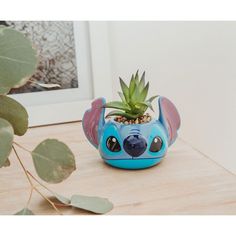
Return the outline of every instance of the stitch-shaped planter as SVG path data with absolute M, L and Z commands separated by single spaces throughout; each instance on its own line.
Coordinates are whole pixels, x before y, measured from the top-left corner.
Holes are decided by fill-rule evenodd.
M 100 98 L 94 101 L 91 108 L 85 112 L 83 119 L 83 127 L 85 135 L 92 145 L 98 149 L 103 160 L 108 164 L 115 167 L 126 169 L 141 169 L 153 166 L 159 163 L 165 155 L 169 146 L 177 139 L 177 131 L 180 126 L 180 117 L 176 108 L 171 101 L 164 97 L 159 97 L 158 101 L 159 107 L 159 118 L 143 124 L 133 124 L 127 125 L 111 120 L 106 122 L 104 117 L 105 111 L 104 104 L 106 103 L 104 98 Z

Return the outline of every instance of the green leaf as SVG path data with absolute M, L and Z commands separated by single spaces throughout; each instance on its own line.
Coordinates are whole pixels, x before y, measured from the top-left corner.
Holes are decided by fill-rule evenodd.
M 16 84 L 15 84 L 13 88 L 17 88 L 21 87 L 25 84 L 27 83 L 30 78 L 30 76 L 29 76 L 22 78 L 20 82 Z
M 126 100 L 123 93 L 119 92 L 118 93 L 123 103 L 126 104 Z
M 34 215 L 34 214 L 31 210 L 27 208 L 23 208 L 22 210 L 14 214 L 17 215 Z
M 135 87 L 135 80 L 134 75 L 132 75 L 129 86 L 129 98 L 131 98 L 133 94 Z
M 106 103 L 104 106 L 104 107 L 109 108 L 113 108 L 122 110 L 126 111 L 130 111 L 130 107 L 119 101 L 114 101 L 112 102 Z
M 53 193 L 56 199 L 60 202 L 66 205 L 70 205 L 71 201 L 71 200 L 59 194 L 55 193 Z
M 1 95 L 0 96 L 0 117 L 8 121 L 13 126 L 14 132 L 17 135 L 21 136 L 25 134 L 28 128 L 28 115 L 26 109 L 19 103 L 13 99 L 9 97 Z
M 7 158 L 6 162 L 4 163 L 3 167 L 9 167 L 10 165 L 11 164 L 9 159 Z
M 123 116 L 125 113 L 121 111 L 117 110 L 116 110 L 109 112 L 106 116 L 106 117 L 117 116 Z
M 139 117 L 141 115 L 139 114 L 133 114 L 125 112 L 117 111 L 119 110 L 113 110 L 115 111 L 110 111 L 112 112 L 108 113 L 106 117 L 117 116 L 122 116 L 127 118 L 128 119 L 135 119 Z
M 10 123 L 7 121 L 1 118 L 0 119 L 0 168 L 7 165 L 8 155 L 9 157 L 12 147 L 12 145 L 14 136 L 14 132 L 12 127 Z
M 146 109 L 147 111 L 148 105 L 142 102 L 139 102 L 135 104 L 135 108 L 139 110 L 139 113 L 145 113 Z
M 0 87 L 0 95 L 4 95 L 8 94 L 8 93 L 10 90 L 10 88 L 6 87 Z
M 33 162 L 37 173 L 40 178 L 45 181 L 49 183 L 59 183 L 68 178 L 71 174 L 76 168 L 75 163 L 75 158 L 68 146 L 61 142 L 55 139 L 47 139 L 40 143 L 32 152 Z
M 137 105 L 144 106 L 146 106 L 146 110 L 148 106 L 153 112 L 154 110 L 151 103 L 146 101 L 147 102 L 141 102 L 137 103 Z M 145 109 L 144 113 L 146 111 Z
M 112 210 L 113 208 L 113 204 L 107 199 L 106 198 L 94 197 L 79 195 L 73 195 L 71 199 L 71 206 L 88 211 L 99 214 L 103 214 L 108 212 Z
M 149 82 L 148 82 L 142 91 L 139 98 L 139 101 L 143 102 L 143 100 L 144 102 L 146 98 L 148 93 L 149 87 Z
M 134 91 L 130 100 L 130 101 L 134 106 L 140 99 L 140 93 L 138 87 L 138 86 L 136 83 L 135 86 Z
M 36 50 L 32 46 L 32 44 L 30 40 L 26 38 L 23 34 L 11 28 L 1 27 L 0 30 L 0 69 L 1 67 L 0 74 L 0 88 L 12 88 L 17 86 L 22 85 L 27 82 L 31 75 L 35 72 L 37 65 L 37 59 Z
M 155 95 L 157 96 L 153 96 L 147 100 L 147 102 L 151 102 L 150 103 L 160 95 Z
M 139 84 L 139 74 L 138 76 L 139 71 L 138 69 L 135 75 L 135 82 L 138 87 Z
M 120 82 L 121 88 L 127 103 L 129 102 L 129 89 L 127 85 L 125 83 L 120 77 L 119 80 L 120 78 Z
M 145 71 L 144 71 L 141 78 L 139 85 L 139 90 L 140 92 L 144 89 L 145 85 Z

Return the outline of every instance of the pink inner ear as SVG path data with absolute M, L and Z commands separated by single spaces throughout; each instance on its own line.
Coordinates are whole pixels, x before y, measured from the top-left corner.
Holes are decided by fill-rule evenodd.
M 96 100 L 92 103 L 92 108 L 89 110 L 85 112 L 83 119 L 83 126 L 85 134 L 88 139 L 93 145 L 98 146 L 98 128 L 99 124 L 103 109 L 105 109 L 101 106 L 105 105 L 103 103 L 103 99 L 101 98 Z
M 160 103 L 160 107 L 162 118 L 165 122 L 167 126 L 166 128 L 168 129 L 169 139 L 170 144 L 173 142 L 177 135 L 177 130 L 179 129 L 180 125 L 180 117 L 178 112 L 176 108 L 172 102 L 168 99 L 164 97 L 161 97 Z

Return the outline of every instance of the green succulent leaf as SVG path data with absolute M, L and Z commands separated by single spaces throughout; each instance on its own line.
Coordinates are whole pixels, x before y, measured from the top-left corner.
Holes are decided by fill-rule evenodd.
M 1 118 L 0 119 L 0 168 L 4 166 L 8 166 L 8 161 L 9 163 L 8 157 L 10 154 L 12 147 L 13 140 L 14 136 L 14 132 L 12 126 L 8 121 Z
M 59 183 L 68 178 L 71 174 L 76 168 L 75 163 L 75 158 L 68 146 L 61 142 L 55 139 L 47 139 L 40 143 L 32 152 L 33 162 L 37 173 L 40 178 L 45 181 L 49 183 Z
M 135 104 L 135 108 L 136 108 L 138 113 L 143 113 L 147 110 L 148 106 L 148 105 L 143 102 L 139 102 Z
M 108 199 L 99 197 L 94 197 L 79 195 L 73 195 L 71 198 L 71 206 L 98 214 L 104 214 L 112 210 L 113 209 L 113 205 Z
M 13 99 L 9 97 L 1 95 L 0 96 L 0 117 L 6 120 L 13 126 L 14 132 L 17 135 L 21 136 L 25 134 L 28 128 L 28 115 L 26 109 L 19 103 Z
M 123 93 L 119 92 L 118 93 L 121 99 L 124 104 L 128 104 L 126 102 L 126 100 Z
M 113 108 L 122 110 L 126 111 L 130 111 L 130 107 L 127 105 L 119 101 L 115 101 L 107 103 L 104 105 L 104 107 L 109 108 Z
M 148 82 L 142 91 L 140 95 L 140 97 L 139 101 L 142 101 L 140 102 L 145 101 L 146 98 L 148 93 L 149 87 L 149 82 Z
M 22 210 L 14 214 L 17 215 L 34 215 L 34 214 L 31 210 L 27 208 L 23 208 Z
M 128 119 L 135 119 L 140 116 L 136 114 L 137 115 L 129 113 L 120 111 L 118 110 L 113 110 L 115 111 L 110 111 L 112 112 L 108 113 L 106 117 L 117 116 L 122 116 L 127 118 Z
M 120 96 L 122 101 L 117 101 L 111 102 L 106 104 L 104 107 L 118 109 L 109 113 L 107 116 L 122 116 L 127 118 L 128 119 L 135 119 L 143 115 L 149 107 L 152 111 L 153 109 L 152 104 L 151 104 L 154 99 L 159 96 L 154 96 L 146 100 L 147 98 L 149 87 L 149 81 L 146 85 L 145 82 L 145 73 L 144 71 L 142 75 L 140 80 L 139 76 L 139 71 L 137 70 L 136 74 L 132 76 L 128 87 L 120 77 L 120 81 L 122 90 L 123 93 L 119 92 L 119 96 Z
M 153 112 L 154 110 L 151 103 L 146 101 L 147 102 L 141 102 L 136 104 L 139 105 L 141 108 L 141 106 L 145 107 L 145 105 L 147 110 L 148 106 Z M 145 109 L 144 113 L 146 111 Z
M 139 73 L 138 75 L 139 71 L 138 69 L 135 75 L 135 82 L 138 87 L 139 84 Z
M 134 105 L 139 101 L 140 97 L 139 88 L 138 90 L 138 86 L 136 83 L 135 86 L 134 91 L 130 100 L 130 102 Z
M 106 117 L 117 116 L 122 116 L 126 113 L 125 112 L 118 110 L 114 110 L 110 112 L 106 115 Z
M 134 92 L 135 88 L 135 83 L 136 85 L 134 75 L 132 75 L 131 80 L 129 86 L 129 98 L 131 99 L 132 96 Z
M 152 103 L 151 102 L 158 97 L 160 96 L 158 95 L 154 96 L 153 96 L 146 101 L 148 102 Z
M 145 71 L 144 71 L 141 77 L 140 83 L 139 84 L 139 88 L 141 92 L 144 88 L 145 86 Z
M 37 57 L 36 50 L 32 46 L 32 44 L 30 40 L 26 38 L 23 34 L 11 28 L 5 27 L 0 27 L 0 69 L 1 67 L 0 74 L 0 87 L 5 89 L 5 93 L 10 88 L 16 87 L 25 84 L 33 73 L 35 72 L 37 65 Z
M 127 103 L 129 102 L 129 89 L 127 85 L 125 83 L 120 77 L 119 80 L 120 78 L 120 82 L 121 88 Z
M 131 113 L 124 113 L 126 114 L 122 115 L 128 119 L 135 119 L 141 116 L 143 114 L 139 113 L 135 113 L 137 114 Z

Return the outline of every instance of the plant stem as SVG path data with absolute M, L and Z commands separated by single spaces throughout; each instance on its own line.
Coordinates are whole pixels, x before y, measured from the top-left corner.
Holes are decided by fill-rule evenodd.
M 18 160 L 22 168 L 23 169 L 26 176 L 32 188 L 34 188 L 34 186 L 32 182 L 27 173 L 27 171 L 22 162 L 14 146 L 12 144 L 13 149 Z
M 25 168 L 23 163 L 20 158 L 14 146 L 12 144 L 12 147 L 17 158 L 30 184 L 31 188 L 30 196 L 27 203 L 27 207 L 29 205 L 32 195 L 34 189 L 39 195 L 40 195 L 47 201 L 48 201 L 51 206 L 56 210 L 58 214 L 62 215 L 62 214 L 53 202 L 38 190 L 34 185 L 30 178 L 31 177 L 36 180 L 36 178 L 31 174 L 29 174 L 29 171 Z M 23 147 L 14 142 L 17 145 L 23 149 L 27 151 L 29 150 L 27 150 Z M 45 185 L 44 187 L 41 183 L 41 185 L 51 192 Z M 39 182 L 38 180 L 37 182 Z
M 28 171 L 27 170 L 28 176 L 29 174 L 31 178 L 32 178 L 40 185 L 48 191 L 54 195 L 56 194 L 53 192 L 53 191 L 43 184 L 36 178 Z M 64 204 L 58 203 L 53 202 L 55 206 L 64 207 L 68 206 L 69 207 L 71 206 L 67 204 L 62 203 Z
M 29 205 L 32 197 L 34 188 L 31 186 L 29 199 L 28 200 L 26 206 L 27 209 Z
M 43 184 L 35 177 L 28 171 L 27 170 L 27 174 L 31 176 L 30 177 L 34 179 L 37 183 L 43 187 L 51 193 L 53 194 L 55 193 Z
M 36 188 L 33 189 L 36 191 L 40 196 L 41 194 L 41 198 L 42 197 L 47 201 L 48 201 L 51 206 L 56 210 L 58 214 L 62 215 L 62 214 L 56 206 L 54 202 L 53 202 L 43 194 Z
M 21 145 L 15 142 L 12 142 L 19 147 L 27 152 L 31 153 L 32 152 Z

